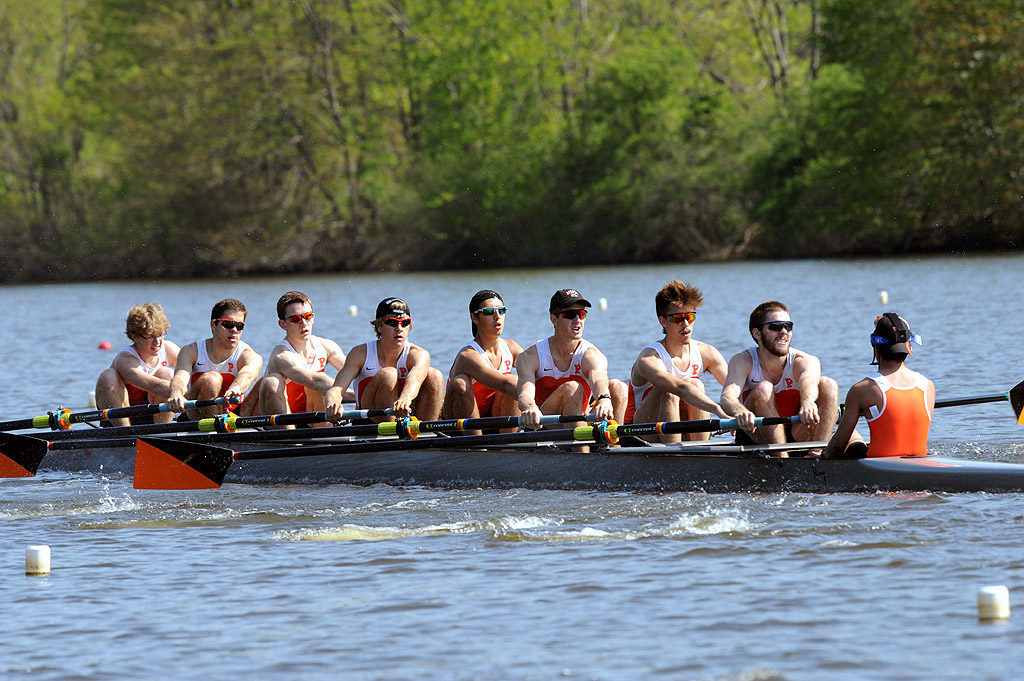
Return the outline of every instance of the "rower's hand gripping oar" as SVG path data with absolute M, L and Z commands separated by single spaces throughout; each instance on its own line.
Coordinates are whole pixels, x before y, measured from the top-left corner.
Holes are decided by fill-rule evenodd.
M 226 448 L 192 442 L 139 437 L 136 447 L 134 485 L 136 489 L 212 489 L 220 486 L 233 461 L 240 460 L 277 458 L 444 447 L 484 446 L 534 442 L 567 442 L 613 444 L 623 435 L 707 432 L 738 428 L 736 419 L 706 419 L 702 420 L 620 425 L 610 422 L 559 430 L 544 430 L 486 435 L 468 435 L 449 438 L 408 439 L 400 441 L 384 440 L 305 447 L 234 452 Z M 787 417 L 760 417 L 755 419 L 755 427 L 800 422 L 800 416 Z M 541 425 L 554 424 L 567 417 L 544 416 Z M 578 422 L 579 416 L 569 417 Z
M 116 418 L 124 418 L 161 413 L 171 411 L 169 404 L 165 402 L 157 404 L 146 404 L 73 413 L 66 409 L 60 408 L 45 415 L 0 423 L 0 431 L 6 431 L 32 428 L 58 430 L 67 430 L 75 423 L 79 423 Z M 207 400 L 194 400 L 185 403 L 186 410 L 228 404 L 235 405 L 242 401 L 237 397 L 228 398 L 220 397 Z

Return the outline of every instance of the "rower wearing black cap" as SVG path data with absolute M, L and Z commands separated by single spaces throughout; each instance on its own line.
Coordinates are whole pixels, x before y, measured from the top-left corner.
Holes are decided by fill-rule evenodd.
M 622 419 L 626 401 L 626 385 L 620 381 L 609 381 L 607 373 L 607 359 L 594 345 L 583 339 L 584 323 L 591 303 L 575 289 L 562 289 L 555 292 L 549 303 L 549 312 L 554 331 L 552 335 L 535 343 L 520 354 L 517 360 L 519 406 L 522 412 L 523 426 L 539 428 L 541 415 L 593 413 L 602 420 Z
M 927 455 L 928 434 L 935 402 L 935 389 L 932 381 L 905 366 L 906 357 L 911 354 L 911 343 L 922 344 L 921 338 L 913 333 L 908 322 L 896 313 L 888 312 L 877 318 L 870 341 L 874 351 L 874 363 L 879 370 L 852 386 L 847 395 L 843 414 L 825 452 L 826 458 L 850 458 Z M 871 441 L 866 445 L 855 429 L 861 415 L 867 420 Z
M 413 324 L 409 305 L 400 298 L 390 297 L 380 301 L 376 309 L 375 318 L 371 323 L 378 339 L 356 346 L 350 350 L 343 369 L 338 373 L 333 386 L 327 393 L 326 409 L 329 420 L 336 422 L 341 419 L 344 391 L 354 380 L 358 409 L 377 409 L 392 408 L 394 417 L 415 416 L 421 420 L 433 420 L 439 418 L 444 387 L 441 372 L 430 366 L 430 354 L 424 349 L 407 341 Z

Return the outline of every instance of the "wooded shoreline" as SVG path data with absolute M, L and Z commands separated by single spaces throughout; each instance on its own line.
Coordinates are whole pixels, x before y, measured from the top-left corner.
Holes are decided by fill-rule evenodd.
M 1024 31 L 1024 2 L 981 0 L 965 7 L 935 0 L 713 2 L 470 0 L 456 2 L 327 0 L 281 3 L 270 0 L 0 0 L 0 207 L 0 282 L 223 276 L 312 272 L 418 270 L 989 251 L 1024 248 L 1024 56 L 1015 42 Z

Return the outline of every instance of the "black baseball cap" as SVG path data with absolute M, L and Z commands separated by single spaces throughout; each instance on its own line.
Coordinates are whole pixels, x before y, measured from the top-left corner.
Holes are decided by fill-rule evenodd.
M 395 297 L 388 297 L 379 302 L 376 309 L 375 318 L 379 319 L 390 316 L 411 316 L 411 311 L 407 303 L 402 299 Z
M 571 306 L 581 304 L 587 307 L 592 307 L 592 304 L 587 300 L 575 289 L 568 288 L 556 291 L 551 298 L 549 308 L 549 313 L 554 313 L 561 310 L 567 309 Z
M 906 355 L 912 354 L 910 343 L 924 344 L 919 335 L 913 333 L 908 322 L 896 313 L 892 312 L 887 312 L 877 318 L 874 330 L 871 336 L 871 345 L 893 354 Z

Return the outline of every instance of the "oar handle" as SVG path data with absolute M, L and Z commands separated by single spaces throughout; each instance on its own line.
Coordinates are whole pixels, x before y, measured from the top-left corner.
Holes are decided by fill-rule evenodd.
M 0 422 L 0 431 L 28 428 L 59 430 L 68 430 L 72 424 L 108 419 L 133 417 L 171 411 L 169 404 L 165 402 L 157 404 L 145 404 L 73 413 L 65 409 L 59 409 L 44 415 L 14 421 Z M 241 400 L 237 396 L 229 398 L 221 397 L 205 400 L 194 400 L 185 403 L 185 409 L 191 409 L 228 404 L 238 404 Z

